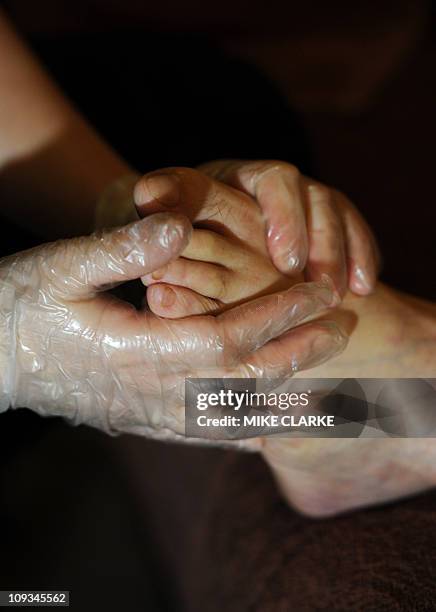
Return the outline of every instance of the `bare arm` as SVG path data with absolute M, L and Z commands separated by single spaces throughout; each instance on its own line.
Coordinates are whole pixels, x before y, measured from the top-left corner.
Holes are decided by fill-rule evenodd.
M 11 26 L 4 13 L 0 9 L 0 191 L 1 213 L 20 225 L 47 237 L 71 236 L 94 230 L 95 204 L 100 194 L 109 183 L 132 170 L 76 111 L 53 82 Z

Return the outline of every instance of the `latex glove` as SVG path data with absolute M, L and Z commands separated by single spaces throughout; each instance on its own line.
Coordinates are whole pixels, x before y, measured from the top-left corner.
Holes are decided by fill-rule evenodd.
M 274 160 L 248 161 L 240 160 L 218 160 L 199 166 L 201 171 L 255 198 L 261 208 L 266 220 L 268 248 L 274 264 L 281 272 L 291 274 L 304 271 L 306 280 L 319 280 L 324 273 L 329 275 L 340 295 L 344 295 L 347 288 L 358 295 L 367 295 L 374 291 L 378 274 L 380 258 L 376 242 L 370 229 L 358 211 L 344 194 L 300 173 L 296 167 L 287 163 Z
M 111 285 L 137 278 L 160 267 L 180 254 L 189 240 L 192 231 L 188 220 L 180 215 L 157 214 L 119 229 L 86 237 L 52 243 L 0 260 L 1 407 L 27 407 L 43 415 L 61 415 L 76 423 L 85 423 L 110 432 L 123 431 L 161 438 L 184 437 L 184 382 L 186 377 L 259 376 L 282 376 L 319 363 L 340 351 L 347 342 L 335 324 L 316 322 L 292 329 L 335 303 L 332 290 L 327 284 L 308 284 L 265 297 L 228 311 L 217 317 L 201 316 L 174 321 L 162 319 L 148 312 L 135 310 L 132 306 L 100 291 Z

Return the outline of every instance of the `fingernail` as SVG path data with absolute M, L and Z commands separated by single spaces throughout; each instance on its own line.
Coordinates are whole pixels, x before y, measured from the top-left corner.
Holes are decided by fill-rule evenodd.
M 120 228 L 119 232 L 125 232 L 132 240 L 139 241 L 147 241 L 150 245 L 157 245 L 168 249 L 170 245 L 174 240 L 182 240 L 187 244 L 191 237 L 192 227 L 188 219 L 183 215 L 178 213 L 160 212 L 134 222 L 124 228 Z
M 309 369 L 321 364 L 339 354 L 345 349 L 348 343 L 348 337 L 338 324 L 332 321 L 319 321 L 318 326 L 325 332 L 319 334 L 312 343 L 310 352 L 304 364 L 303 369 Z
M 302 262 L 299 256 L 296 254 L 295 250 L 290 251 L 289 249 L 281 250 L 278 251 L 276 247 L 276 252 L 274 253 L 270 251 L 272 257 L 275 265 L 282 273 L 288 274 L 290 273 L 295 274 L 301 272 L 303 268 Z
M 295 252 L 286 252 L 280 257 L 286 269 L 292 272 L 295 271 L 299 271 L 300 267 L 300 258 L 293 253 Z
M 374 284 L 371 280 L 368 274 L 364 269 L 357 265 L 355 265 L 353 270 L 354 276 L 354 280 L 353 285 L 355 290 L 365 295 L 372 292 L 374 288 Z
M 302 270 L 302 261 L 298 254 L 298 250 L 294 247 L 290 248 L 289 244 L 281 245 L 278 243 L 283 242 L 283 238 L 286 233 L 291 231 L 291 229 L 282 227 L 269 226 L 267 232 L 267 239 L 270 253 L 277 268 L 284 273 L 291 272 L 297 272 Z
M 324 273 L 321 276 L 320 285 L 327 287 L 331 294 L 331 302 L 330 306 L 333 307 L 338 306 L 342 301 L 341 295 L 334 283 L 331 277 L 328 274 Z
M 332 279 L 325 273 L 321 275 L 321 280 L 302 284 L 301 287 L 308 287 L 309 292 L 314 292 L 316 296 L 320 298 L 324 302 L 329 305 L 336 305 L 336 293 L 334 285 Z
M 338 305 L 338 295 L 334 288 L 331 280 L 327 275 L 323 275 L 321 281 L 317 282 L 302 283 L 294 286 L 288 291 L 291 293 L 301 293 L 309 300 L 304 302 L 304 308 L 300 311 L 298 307 L 295 313 L 296 320 L 300 323 L 312 317 L 325 309 L 331 308 Z M 292 307 L 295 311 L 296 304 Z
M 160 292 L 160 303 L 163 307 L 167 308 L 172 306 L 175 302 L 176 296 L 175 292 L 169 287 L 163 286 L 165 287 L 161 287 Z
M 331 356 L 342 350 L 348 344 L 348 336 L 338 323 L 334 321 L 325 320 L 317 322 L 319 327 L 329 332 L 323 339 L 322 334 L 316 338 L 313 347 L 319 349 L 325 346 L 328 350 L 328 356 Z M 318 353 L 322 352 L 320 349 Z
M 155 174 L 145 178 L 140 181 L 135 188 L 134 193 L 134 198 L 135 202 L 138 207 L 146 206 L 152 202 L 157 202 L 166 207 L 173 207 L 179 205 L 180 195 L 180 178 L 175 174 Z
M 192 235 L 192 227 L 188 219 L 182 215 L 171 213 L 157 213 L 129 225 L 118 229 L 123 241 L 123 258 L 128 261 L 142 266 L 147 274 L 143 275 L 147 283 L 148 270 L 159 270 L 166 265 L 168 261 L 179 255 L 187 245 Z
M 292 357 L 291 362 L 291 369 L 294 374 L 300 371 L 310 369 L 319 365 L 341 353 L 347 345 L 348 341 L 348 337 L 338 325 L 332 321 L 320 321 L 315 324 L 318 328 L 318 334 L 306 347 L 306 352 L 301 357 L 299 361 Z

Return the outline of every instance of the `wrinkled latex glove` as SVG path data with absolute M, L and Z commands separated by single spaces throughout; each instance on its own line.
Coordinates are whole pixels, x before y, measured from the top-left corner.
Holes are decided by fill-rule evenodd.
M 103 291 L 110 286 L 139 277 L 161 267 L 179 255 L 188 243 L 192 229 L 187 217 L 165 214 L 154 215 L 121 228 L 86 237 L 52 243 L 0 260 L 0 357 L 1 407 L 27 407 L 42 415 L 64 416 L 74 424 L 85 423 L 111 433 L 128 432 L 159 438 L 182 438 L 184 433 L 184 383 L 186 377 L 213 377 L 284 376 L 324 361 L 345 347 L 346 339 L 336 325 L 322 321 L 300 324 L 337 303 L 329 283 L 309 283 L 247 303 L 217 316 L 197 316 L 174 321 L 162 319 L 146 311 L 139 311 Z
M 380 265 L 380 256 L 374 236 L 362 216 L 344 194 L 300 173 L 296 167 L 288 163 L 274 160 L 249 161 L 239 160 L 216 160 L 200 166 L 201 171 L 255 198 L 263 213 L 266 221 L 268 250 L 275 265 L 282 273 L 293 274 L 304 271 L 306 280 L 319 280 L 324 273 L 329 275 L 339 293 L 343 296 L 348 287 L 356 295 L 368 295 L 374 291 Z

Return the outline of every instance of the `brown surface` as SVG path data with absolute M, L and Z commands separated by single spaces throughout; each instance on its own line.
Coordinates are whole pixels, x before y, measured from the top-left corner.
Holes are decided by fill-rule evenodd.
M 415 611 L 434 610 L 435 591 L 434 580 L 434 565 L 436 561 L 436 497 L 434 493 L 398 504 L 325 521 L 310 521 L 290 511 L 280 498 L 262 462 L 254 457 L 229 456 L 226 463 L 219 470 L 215 485 L 214 501 L 202 518 L 193 559 L 191 578 L 188 588 L 193 609 L 212 612 L 225 609 L 229 612 L 245 610 L 310 612 L 314 610 L 335 611 Z

